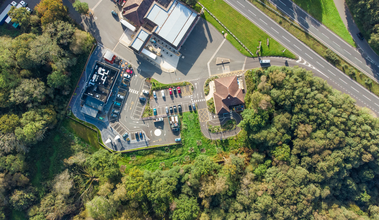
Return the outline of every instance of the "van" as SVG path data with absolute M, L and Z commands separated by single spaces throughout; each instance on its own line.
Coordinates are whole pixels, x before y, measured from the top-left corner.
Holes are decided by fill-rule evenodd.
M 269 66 L 270 64 L 270 60 L 260 60 L 261 67 L 262 66 Z

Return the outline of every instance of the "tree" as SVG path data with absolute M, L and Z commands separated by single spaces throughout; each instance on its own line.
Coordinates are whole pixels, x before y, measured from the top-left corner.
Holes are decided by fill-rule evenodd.
M 43 100 L 45 97 L 45 88 L 46 90 L 45 84 L 37 79 L 22 79 L 21 84 L 15 89 L 11 91 L 10 100 L 10 101 L 15 103 L 16 104 L 25 104 L 29 107 L 35 106 L 40 104 Z
M 94 38 L 87 32 L 77 29 L 76 29 L 74 34 L 73 35 L 72 40 L 70 44 L 70 50 L 75 54 L 81 54 L 89 51 L 94 42 Z
M 86 160 L 85 165 L 91 173 L 96 176 L 102 178 L 108 179 L 112 179 L 118 177 L 120 173 L 119 169 L 118 160 L 119 156 L 116 154 L 112 154 L 110 153 L 106 150 L 103 149 L 96 152 L 88 158 Z
M 180 194 L 179 199 L 175 199 L 174 203 L 174 210 L 172 214 L 172 219 L 175 220 L 189 220 L 196 219 L 198 216 L 200 209 L 196 198 L 190 197 L 186 196 L 188 195 Z
M 336 54 L 334 52 L 329 49 L 328 49 L 324 52 L 326 52 L 325 57 L 328 61 L 334 65 L 338 65 L 340 61 Z
M 33 190 L 31 187 L 26 190 L 15 190 L 10 198 L 10 203 L 13 207 L 15 209 L 21 211 L 26 209 L 31 206 L 36 199 L 36 197 L 33 192 Z
M 95 198 L 90 201 L 86 203 L 86 209 L 90 217 L 101 220 L 104 219 L 104 220 L 112 218 L 115 215 L 117 206 L 116 205 L 113 200 L 108 199 L 105 197 L 100 196 L 96 196 Z
M 44 26 L 55 21 L 60 20 L 64 20 L 67 15 L 68 15 L 67 8 L 68 7 L 64 6 L 62 0 L 42 0 L 35 8 L 35 9 L 37 13 L 41 18 L 41 24 Z
M 19 8 L 12 7 L 8 14 L 12 19 L 12 22 L 17 23 L 18 23 L 23 31 L 26 31 L 30 24 L 30 12 L 26 10 L 27 9 L 23 7 Z
M 16 115 L 12 114 L 8 115 L 9 114 L 4 114 L 0 119 L 0 133 L 4 133 L 2 134 L 8 133 L 13 133 L 17 126 L 19 126 L 19 117 Z
M 67 75 L 62 73 L 63 72 L 55 71 L 48 75 L 47 82 L 48 85 L 53 88 L 60 88 L 65 86 L 68 85 L 69 81 L 69 79 Z
M 88 4 L 89 3 L 81 2 L 79 1 L 81 0 L 75 0 L 74 4 L 73 2 L 73 8 L 74 6 L 75 10 L 82 14 L 87 14 L 89 9 Z
M 59 20 L 52 23 L 50 23 L 46 25 L 42 28 L 44 34 L 49 36 L 49 38 L 53 39 L 53 41 L 58 43 L 60 45 L 67 45 L 72 41 L 72 37 L 75 31 L 75 27 L 70 23 Z

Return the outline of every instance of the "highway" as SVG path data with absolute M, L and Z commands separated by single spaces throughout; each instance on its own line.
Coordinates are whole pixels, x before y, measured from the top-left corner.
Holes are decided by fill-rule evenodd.
M 366 49 L 364 50 L 361 48 L 356 49 L 334 33 L 329 29 L 311 16 L 306 12 L 290 0 L 268 0 L 288 16 L 294 20 L 304 28 L 307 32 L 320 41 L 325 45 L 338 54 L 351 64 L 369 76 L 377 81 L 379 80 L 375 79 L 379 77 L 379 56 L 368 46 L 367 42 L 361 42 L 356 35 L 359 32 L 351 33 L 355 41 Z
M 356 100 L 357 105 L 371 109 L 377 114 L 379 114 L 379 98 L 368 90 L 347 76 L 342 72 L 336 68 L 315 52 L 306 45 L 292 35 L 270 18 L 249 2 L 242 0 L 223 0 L 260 28 L 271 36 L 280 43 L 301 58 L 297 62 L 300 64 L 306 64 L 314 70 L 315 75 L 324 79 L 334 88 L 348 94 Z

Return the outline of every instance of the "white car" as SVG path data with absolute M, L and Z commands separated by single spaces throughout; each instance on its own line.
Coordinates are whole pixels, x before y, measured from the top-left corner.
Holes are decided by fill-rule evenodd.
M 124 96 L 119 94 L 117 94 L 117 98 L 124 99 Z
M 22 7 L 26 7 L 27 5 L 27 3 L 23 1 L 22 0 L 19 4 L 23 5 L 22 6 Z
M 32 11 L 29 7 L 25 7 L 27 8 L 25 9 L 31 13 Z
M 144 95 L 149 95 L 149 92 L 145 90 L 142 91 Z
M 164 90 L 161 90 L 162 98 L 165 98 L 165 94 Z
M 130 74 L 125 73 L 123 76 L 124 76 L 124 78 L 130 79 L 131 78 Z
M 14 1 L 12 1 L 11 4 L 12 6 L 16 7 L 17 5 L 18 4 Z

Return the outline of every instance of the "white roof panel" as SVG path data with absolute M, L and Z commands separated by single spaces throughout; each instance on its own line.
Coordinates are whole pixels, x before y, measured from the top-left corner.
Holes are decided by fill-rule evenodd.
M 146 40 L 149 36 L 149 34 L 143 30 L 141 29 L 131 46 L 133 48 L 137 50 L 138 51 L 139 51 Z
M 143 30 L 141 30 L 138 36 L 138 38 L 142 40 L 143 41 L 144 41 L 148 38 L 149 34 Z
M 181 41 L 184 36 L 187 32 L 188 28 L 189 29 L 193 22 L 196 18 L 197 14 L 193 13 L 192 13 L 190 18 L 187 21 L 180 32 L 179 33 L 175 40 L 174 39 L 173 45 L 177 46 Z
M 132 43 L 131 47 L 132 47 L 138 51 L 139 51 L 142 46 L 144 42 L 144 41 L 139 40 L 141 39 L 136 38 L 134 42 Z
M 123 19 L 121 19 L 120 22 L 122 24 L 129 29 L 134 32 L 136 29 L 134 26 L 125 20 Z

